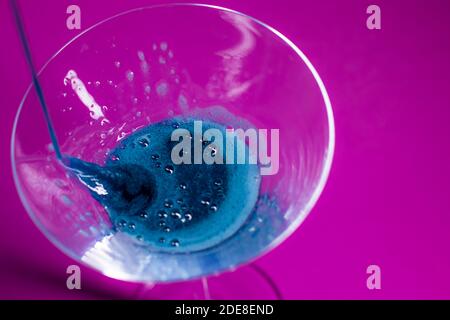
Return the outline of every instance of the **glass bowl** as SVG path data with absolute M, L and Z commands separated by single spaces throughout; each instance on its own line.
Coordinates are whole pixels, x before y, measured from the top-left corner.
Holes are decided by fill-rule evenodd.
M 66 155 L 103 165 L 119 142 L 137 130 L 153 123 L 180 116 L 202 116 L 227 125 L 279 131 L 279 164 L 277 170 L 261 176 L 257 200 L 250 213 L 234 232 L 214 246 L 186 252 L 168 252 L 157 250 L 116 227 L 106 211 L 77 180 L 72 177 L 56 159 L 36 94 L 31 86 L 26 92 L 16 116 L 11 143 L 11 152 L 15 182 L 22 201 L 31 218 L 48 239 L 69 256 L 98 270 L 108 276 L 121 280 L 151 282 L 169 282 L 196 278 L 231 270 L 251 261 L 272 249 L 297 229 L 313 207 L 323 189 L 331 166 L 334 147 L 334 125 L 331 105 L 323 83 L 310 61 L 294 44 L 279 32 L 254 18 L 232 10 L 206 5 L 179 4 L 147 7 L 128 11 L 102 21 L 78 35 L 49 60 L 40 72 L 39 76 L 62 153 Z

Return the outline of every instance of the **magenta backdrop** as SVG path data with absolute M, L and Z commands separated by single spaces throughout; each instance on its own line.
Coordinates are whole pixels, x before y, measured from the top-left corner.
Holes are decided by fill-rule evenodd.
M 244 12 L 273 26 L 297 44 L 315 65 L 327 88 L 334 108 L 336 125 L 336 153 L 328 183 L 318 203 L 299 230 L 279 247 L 256 262 L 270 274 L 287 299 L 337 299 L 450 298 L 450 194 L 448 184 L 450 180 L 450 89 L 450 1 L 368 1 L 230 0 L 207 2 Z M 108 279 L 83 267 L 83 291 L 66 290 L 66 267 L 74 262 L 62 254 L 41 234 L 28 217 L 18 197 L 13 183 L 9 148 L 13 119 L 19 103 L 30 80 L 9 12 L 6 0 L 0 0 L 0 57 L 1 153 L 0 164 L 2 204 L 0 210 L 0 298 L 134 298 L 141 286 Z M 31 40 L 36 64 L 40 66 L 79 31 L 68 31 L 65 26 L 66 8 L 70 3 L 81 6 L 83 27 L 87 27 L 109 16 L 134 7 L 168 2 L 144 0 L 42 1 L 21 1 Z M 370 31 L 365 26 L 367 6 L 374 3 L 382 8 L 382 30 Z M 368 290 L 366 286 L 366 269 L 371 263 L 381 266 L 382 290 Z

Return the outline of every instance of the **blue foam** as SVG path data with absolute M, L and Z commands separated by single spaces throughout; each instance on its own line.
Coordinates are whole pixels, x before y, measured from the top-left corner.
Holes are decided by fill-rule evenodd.
M 72 158 L 65 158 L 66 165 L 76 172 L 81 181 L 90 188 L 92 195 L 105 207 L 116 230 L 128 233 L 141 242 L 163 251 L 187 252 L 201 250 L 217 245 L 237 232 L 245 222 L 251 213 L 258 198 L 260 183 L 259 167 L 254 164 L 185 164 L 175 165 L 171 158 L 171 150 L 178 142 L 171 141 L 171 135 L 174 129 L 179 128 L 187 129 L 194 138 L 194 119 L 184 118 L 173 118 L 146 127 L 135 132 L 120 142 L 110 155 L 104 166 L 100 166 Z M 212 128 L 219 129 L 225 138 L 225 126 L 214 122 L 203 120 L 203 131 Z M 204 142 L 204 149 L 209 144 Z

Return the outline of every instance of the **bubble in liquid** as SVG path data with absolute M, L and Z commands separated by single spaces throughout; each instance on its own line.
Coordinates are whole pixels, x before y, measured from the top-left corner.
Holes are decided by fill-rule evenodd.
M 138 143 L 140 146 L 145 148 L 149 146 L 150 143 L 147 138 L 143 138 L 139 140 Z
M 157 240 L 161 243 L 165 243 L 165 238 L 162 237 Z
M 171 246 L 176 247 L 178 247 L 180 244 L 179 240 L 175 239 L 171 241 Z
M 156 160 L 160 158 L 161 157 L 157 154 L 154 154 L 151 156 L 152 160 Z
M 168 199 L 167 198 L 164 204 L 165 207 L 168 208 L 172 208 L 173 206 L 173 201 Z
M 174 129 L 178 129 L 180 126 L 180 124 L 176 122 L 172 124 L 172 126 Z
M 134 223 L 130 223 L 128 226 L 129 229 L 131 230 L 135 230 L 136 229 L 136 225 Z
M 116 67 L 116 68 L 120 68 L 121 64 L 121 62 L 119 61 L 115 61 L 115 63 L 114 63 Z
M 174 170 L 174 167 L 172 165 L 168 165 L 165 167 L 165 171 L 170 174 L 173 174 Z
M 186 183 L 180 183 L 180 185 L 179 185 L 181 189 L 185 190 L 186 188 L 187 190 L 187 186 Z
M 209 206 L 210 205 L 210 201 L 209 198 L 205 198 L 201 199 L 200 203 L 205 206 Z
M 218 206 L 213 204 L 213 205 L 210 206 L 210 210 L 214 212 L 216 212 L 218 210 Z
M 181 219 L 182 217 L 179 210 L 178 209 L 174 209 L 171 213 L 171 217 L 178 219 Z
M 192 216 L 192 215 L 188 213 L 184 215 L 184 216 L 187 221 L 191 221 L 193 217 Z
M 173 213 L 171 214 L 174 219 L 181 219 L 182 217 L 180 213 Z
M 140 215 L 141 218 L 146 219 L 148 218 L 148 214 L 146 212 L 142 212 Z
M 161 211 L 158 212 L 158 216 L 161 218 L 167 218 L 167 216 L 168 216 L 166 212 L 161 210 Z
M 165 227 L 163 230 L 164 232 L 168 233 L 172 230 L 168 227 Z

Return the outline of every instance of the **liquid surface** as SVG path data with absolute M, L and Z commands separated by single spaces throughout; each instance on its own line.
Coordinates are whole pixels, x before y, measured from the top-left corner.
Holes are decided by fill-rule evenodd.
M 187 129 L 191 134 L 192 140 L 200 138 L 194 135 L 194 119 L 175 118 L 150 125 L 135 132 L 120 142 L 110 155 L 104 166 L 88 163 L 75 158 L 65 158 L 65 164 L 91 192 L 93 196 L 105 207 L 116 230 L 124 232 L 158 250 L 165 251 L 187 252 L 201 250 L 215 246 L 236 233 L 242 226 L 252 212 L 258 199 L 260 181 L 259 166 L 249 164 L 174 164 L 171 158 L 171 151 L 178 141 L 171 141 L 171 133 L 178 128 Z M 203 131 L 212 128 L 219 129 L 225 137 L 225 126 L 209 121 L 203 121 Z M 211 148 L 209 141 L 201 141 L 202 149 Z M 235 146 L 246 146 L 238 141 Z M 194 154 L 194 142 L 190 154 Z

